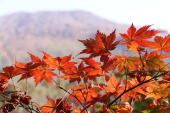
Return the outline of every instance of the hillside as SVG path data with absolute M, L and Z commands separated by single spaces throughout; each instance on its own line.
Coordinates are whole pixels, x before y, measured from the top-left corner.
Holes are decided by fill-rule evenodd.
M 112 31 L 116 28 L 118 32 L 123 32 L 128 27 L 123 24 L 119 24 L 115 22 L 111 22 L 88 12 L 80 11 L 69 11 L 71 12 L 63 11 L 59 12 L 44 12 L 28 13 L 22 12 L 0 17 L 0 52 L 1 50 L 0 59 L 1 65 L 9 65 L 13 63 L 15 58 L 20 61 L 27 60 L 28 56 L 27 57 L 27 52 L 32 52 L 35 54 L 39 55 L 41 51 L 45 51 L 52 54 L 57 55 L 75 54 L 79 51 L 81 46 L 77 39 L 82 39 L 94 36 L 95 32 L 99 30 L 103 32 L 108 33 Z
M 1 36 L 5 36 L 5 38 L 9 38 L 13 37 L 20 38 L 26 37 L 31 35 L 37 37 L 42 37 L 63 38 L 78 38 L 83 35 L 83 37 L 88 35 L 89 34 L 94 32 L 98 29 L 104 31 L 104 32 L 108 32 L 114 29 L 115 27 L 119 31 L 125 30 L 124 29 L 125 25 L 123 25 L 106 20 L 88 12 L 78 11 L 72 11 L 68 12 L 47 12 L 27 13 L 17 13 L 2 17 L 0 17 L 0 32 Z

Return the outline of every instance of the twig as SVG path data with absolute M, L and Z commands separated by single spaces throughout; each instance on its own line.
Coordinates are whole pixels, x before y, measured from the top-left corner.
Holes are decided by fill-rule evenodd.
M 122 96 L 126 93 L 136 88 L 137 88 L 137 87 L 149 82 L 154 79 L 164 75 L 168 73 L 169 72 L 166 72 L 162 73 L 147 80 L 140 83 L 135 86 L 128 89 L 124 91 L 117 97 L 111 102 L 106 106 L 109 107 L 114 103 L 120 98 L 122 97 L 120 96 Z
M 32 108 L 28 105 L 29 106 L 25 106 L 21 103 L 20 102 L 21 107 L 27 110 L 28 112 L 33 113 L 32 111 L 35 111 L 37 113 L 41 113 L 41 111 L 37 110 L 36 110 Z
M 69 92 L 67 90 L 60 86 L 58 86 L 58 87 L 67 93 L 74 97 L 80 104 L 84 109 L 85 107 L 77 97 Z M 87 108 L 85 111 L 88 113 Z

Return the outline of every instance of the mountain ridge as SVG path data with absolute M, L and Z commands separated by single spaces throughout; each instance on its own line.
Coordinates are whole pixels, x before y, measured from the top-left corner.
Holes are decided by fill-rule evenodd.
M 75 38 L 79 37 L 83 34 L 86 33 L 85 35 L 91 32 L 94 32 L 99 29 L 100 30 L 108 33 L 117 28 L 119 32 L 125 30 L 119 30 L 125 27 L 126 25 L 115 23 L 117 22 L 112 22 L 103 18 L 97 16 L 91 13 L 83 11 L 71 11 L 67 12 L 65 11 L 55 12 L 45 11 L 45 12 L 25 13 L 24 12 L 20 13 L 16 13 L 9 15 L 1 17 L 0 18 L 0 33 L 2 33 L 7 32 L 9 36 L 19 37 L 23 37 L 28 35 L 32 35 L 38 37 L 57 37 Z M 77 34 L 74 33 L 77 32 Z

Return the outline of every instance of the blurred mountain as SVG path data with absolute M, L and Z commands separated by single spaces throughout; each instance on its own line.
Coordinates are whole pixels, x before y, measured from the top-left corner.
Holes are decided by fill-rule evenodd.
M 59 11 L 61 12 L 47 12 L 27 13 L 17 13 L 6 16 L 0 17 L 0 35 L 5 37 L 6 38 L 24 38 L 29 36 L 42 37 L 63 38 L 81 38 L 94 32 L 99 29 L 100 30 L 104 32 L 109 32 L 117 28 L 117 31 L 123 31 L 126 26 L 126 25 L 115 23 L 117 22 L 111 22 L 105 19 L 99 17 L 95 15 L 88 12 L 80 11 L 75 11 L 65 12 Z
M 40 54 L 40 51 L 45 51 L 48 53 L 55 55 L 62 55 L 75 54 L 79 52 L 82 47 L 76 39 L 82 39 L 89 38 L 94 36 L 96 31 L 99 30 L 107 34 L 111 32 L 116 28 L 117 32 L 123 32 L 127 29 L 127 25 L 121 24 L 114 22 L 112 22 L 88 12 L 80 11 L 65 11 L 51 12 L 43 11 L 45 12 L 28 13 L 22 12 L 0 17 L 0 52 L 1 50 L 0 57 L 1 65 L 10 65 L 14 62 L 14 58 L 20 61 L 28 59 L 27 52 L 31 52 L 38 55 Z

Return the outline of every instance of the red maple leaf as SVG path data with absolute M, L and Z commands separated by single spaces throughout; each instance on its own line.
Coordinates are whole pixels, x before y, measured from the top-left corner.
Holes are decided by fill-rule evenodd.
M 90 57 L 102 56 L 103 55 L 109 55 L 111 54 L 110 51 L 115 49 L 117 45 L 118 43 L 119 45 L 119 41 L 115 41 L 116 35 L 115 36 L 115 31 L 113 32 L 108 36 L 107 36 L 104 34 L 98 31 L 97 31 L 95 39 L 79 40 L 79 41 L 83 43 L 86 48 L 86 49 L 83 50 L 79 53 L 81 54 L 83 53 L 90 54 Z
M 24 72 L 22 69 L 17 68 L 13 66 L 9 66 L 4 68 L 3 67 L 3 71 L 4 72 L 0 73 L 0 78 L 3 79 L 9 79 L 18 75 Z
M 83 62 L 82 62 L 77 66 L 72 66 L 64 71 L 63 70 L 64 74 L 63 76 L 60 76 L 60 78 L 69 79 L 70 83 L 71 82 L 77 81 L 80 82 L 82 78 L 85 81 L 83 82 L 87 82 L 87 80 L 92 80 L 96 81 L 96 77 L 103 76 L 103 71 L 101 69 L 101 64 L 93 59 L 91 58 L 84 58 L 82 59 L 86 64 L 86 65 L 85 67 Z
M 44 56 L 43 58 L 39 58 L 39 57 L 32 55 L 34 54 L 29 53 L 31 60 L 31 62 L 25 63 L 20 63 L 16 61 L 16 64 L 15 64 L 18 69 L 21 69 L 25 71 L 22 74 L 22 78 L 21 76 L 20 80 L 32 77 L 34 77 L 36 85 L 38 85 L 42 80 L 46 80 L 49 84 L 50 83 L 52 82 L 52 78 L 53 76 L 57 76 L 57 75 L 54 71 L 55 69 L 49 66 L 51 65 L 47 64 L 48 63 L 50 62 L 45 62 L 44 60 Z M 46 55 L 47 57 L 47 54 Z

